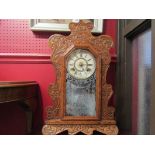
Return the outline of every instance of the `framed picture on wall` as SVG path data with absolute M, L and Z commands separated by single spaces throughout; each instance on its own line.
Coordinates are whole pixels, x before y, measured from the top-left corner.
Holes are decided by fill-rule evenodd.
M 32 31 L 50 31 L 63 32 L 67 32 L 71 31 L 69 29 L 69 23 L 72 22 L 79 22 L 79 19 L 31 19 L 30 22 L 30 26 Z M 94 28 L 93 28 L 92 32 L 97 33 L 102 33 L 103 29 L 103 19 L 83 19 L 85 23 L 86 22 L 92 22 L 94 24 Z

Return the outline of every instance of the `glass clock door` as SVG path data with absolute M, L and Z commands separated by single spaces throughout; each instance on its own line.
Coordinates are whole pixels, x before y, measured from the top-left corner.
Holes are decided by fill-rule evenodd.
M 65 115 L 68 116 L 96 116 L 96 67 L 96 62 L 95 58 L 91 53 L 89 50 L 83 49 L 75 49 L 68 57 L 66 65 L 66 108 Z

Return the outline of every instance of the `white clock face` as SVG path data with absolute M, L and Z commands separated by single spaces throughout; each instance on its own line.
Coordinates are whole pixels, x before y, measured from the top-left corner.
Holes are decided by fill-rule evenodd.
M 94 56 L 87 50 L 83 49 L 77 49 L 71 53 L 68 59 L 67 64 L 67 69 L 69 74 L 73 77 L 77 79 L 86 79 L 90 77 L 95 71 L 96 67 L 96 64 Z

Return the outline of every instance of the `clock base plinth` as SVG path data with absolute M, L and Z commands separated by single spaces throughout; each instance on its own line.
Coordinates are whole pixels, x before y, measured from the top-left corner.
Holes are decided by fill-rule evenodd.
M 93 134 L 93 131 L 97 131 L 107 135 L 114 135 L 118 134 L 118 129 L 116 125 L 80 125 L 82 124 L 78 125 L 72 125 L 60 124 L 62 125 L 58 124 L 53 124 L 51 125 L 44 125 L 42 131 L 43 134 L 46 135 L 55 135 L 60 133 L 64 131 L 68 131 L 68 132 L 69 135 L 73 135 L 78 133 L 81 132 L 87 135 L 89 135 Z

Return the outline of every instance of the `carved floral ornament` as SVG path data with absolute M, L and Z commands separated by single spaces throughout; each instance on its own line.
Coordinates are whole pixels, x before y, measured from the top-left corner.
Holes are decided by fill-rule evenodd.
M 106 77 L 109 66 L 111 59 L 109 51 L 113 44 L 111 37 L 106 35 L 94 36 L 90 33 L 93 28 L 93 23 L 84 23 L 82 20 L 78 23 L 70 23 L 69 27 L 71 30 L 71 34 L 67 36 L 56 34 L 52 35 L 49 39 L 49 45 L 52 50 L 51 61 L 55 67 L 56 73 L 56 81 L 52 84 L 49 85 L 48 92 L 52 99 L 53 103 L 51 106 L 47 107 L 47 116 L 48 120 L 46 121 L 46 125 L 44 125 L 43 130 L 43 134 L 57 134 L 65 130 L 68 130 L 69 134 L 75 134 L 81 131 L 86 134 L 92 134 L 94 130 L 107 134 L 118 134 L 118 129 L 116 125 L 114 118 L 114 111 L 115 111 L 114 107 L 109 107 L 108 102 L 113 92 L 111 85 L 106 83 Z M 91 51 L 95 51 L 101 59 L 101 79 L 102 83 L 100 95 L 101 95 L 101 105 L 100 109 L 101 113 L 101 119 L 97 121 L 92 121 L 90 122 L 86 120 L 84 121 L 64 121 L 62 117 L 63 117 L 62 112 L 63 107 L 62 100 L 63 93 L 62 89 L 63 85 L 63 70 L 64 72 L 62 61 L 66 54 L 70 51 L 76 47 L 81 48 L 87 48 Z

